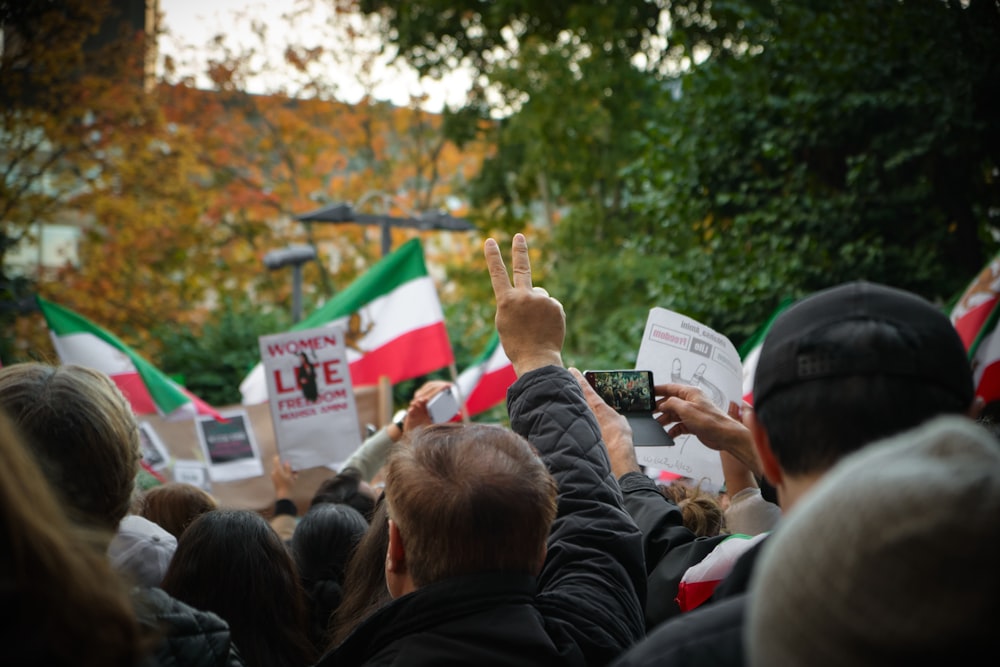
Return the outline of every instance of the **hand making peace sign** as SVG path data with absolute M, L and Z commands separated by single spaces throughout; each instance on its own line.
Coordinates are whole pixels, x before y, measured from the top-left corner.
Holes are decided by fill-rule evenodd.
M 511 254 L 513 285 L 508 275 L 497 242 L 490 237 L 485 241 L 484 252 L 497 304 L 496 325 L 504 350 L 511 361 L 518 377 L 532 370 L 549 365 L 563 366 L 561 351 L 565 336 L 565 315 L 561 302 L 551 297 L 542 287 L 533 287 L 527 243 L 523 234 L 518 233 L 513 236 Z

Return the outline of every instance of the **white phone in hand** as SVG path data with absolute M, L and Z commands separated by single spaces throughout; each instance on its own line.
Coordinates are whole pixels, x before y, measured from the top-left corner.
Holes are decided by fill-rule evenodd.
M 453 386 L 449 386 L 433 396 L 427 403 L 427 411 L 433 423 L 441 423 L 449 421 L 459 412 L 459 407 L 457 397 Z

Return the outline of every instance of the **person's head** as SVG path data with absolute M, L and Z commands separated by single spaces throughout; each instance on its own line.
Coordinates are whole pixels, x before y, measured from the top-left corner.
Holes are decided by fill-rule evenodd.
M 408 442 L 396 443 L 387 461 L 385 495 L 390 522 L 390 542 L 386 568 L 388 586 L 394 597 L 413 589 L 456 576 L 491 571 L 537 574 L 545 559 L 547 537 L 556 513 L 556 483 L 530 442 L 509 429 L 494 425 L 449 423 L 426 426 L 410 434 Z
M 331 620 L 328 633 L 330 640 L 326 648 L 331 649 L 338 645 L 369 615 L 392 599 L 386 584 L 385 563 L 388 546 L 388 516 L 383 495 L 376 504 L 369 527 L 358 543 L 346 566 L 343 582 L 341 600 Z
M 683 525 L 699 536 L 714 536 L 726 532 L 724 510 L 718 496 L 695 485 L 676 483 L 659 485 L 660 491 L 681 509 Z
M 142 499 L 140 514 L 163 528 L 178 539 L 188 525 L 199 516 L 218 507 L 216 499 L 206 491 L 192 484 L 179 482 L 169 482 L 160 486 L 153 487 L 145 492 Z
M 369 484 L 362 479 L 361 472 L 355 468 L 348 467 L 321 483 L 310 502 L 311 507 L 324 503 L 345 504 L 360 512 L 367 520 L 371 518 L 376 498 L 376 494 Z
M 352 507 L 343 504 L 321 503 L 310 508 L 295 526 L 291 541 L 291 549 L 307 598 L 310 613 L 311 637 L 318 649 L 325 649 L 328 643 L 327 630 L 333 613 L 340 604 L 347 562 L 369 526 L 367 519 Z
M 250 510 L 219 509 L 202 514 L 190 524 L 181 537 L 162 584 L 167 593 L 195 608 L 216 613 L 229 623 L 233 640 L 249 667 L 257 667 L 307 664 L 315 655 L 305 631 L 306 621 L 304 598 L 295 565 L 285 545 L 263 517 Z
M 75 520 L 113 531 L 128 511 L 139 467 L 140 453 L 138 425 L 128 401 L 107 375 L 89 368 L 73 365 L 54 366 L 31 362 L 0 368 L 0 406 L 6 410 L 18 427 L 53 487 L 58 490 Z
M 114 572 L 102 550 L 108 537 L 91 528 L 71 523 L 32 455 L 24 445 L 13 423 L 0 410 L 0 588 L 3 607 L 11 611 L 4 623 L 7 635 L 13 639 L 4 646 L 4 663 L 67 666 L 131 665 L 137 663 L 152 648 L 134 614 L 125 582 Z
M 821 480 L 765 542 L 752 575 L 746 624 L 747 652 L 750 665 L 811 665 L 815 667 L 975 663 L 993 650 L 1000 611 L 1000 573 L 995 562 L 1000 539 L 1000 441 L 971 419 L 945 416 L 847 456 Z
M 910 428 L 939 414 L 967 414 L 974 406 L 972 374 L 964 346 L 946 314 L 922 297 L 902 290 L 859 280 L 823 290 L 801 300 L 778 315 L 763 343 L 753 385 L 753 409 L 749 420 L 768 479 L 778 487 L 786 477 L 820 475 L 844 456 L 873 441 Z

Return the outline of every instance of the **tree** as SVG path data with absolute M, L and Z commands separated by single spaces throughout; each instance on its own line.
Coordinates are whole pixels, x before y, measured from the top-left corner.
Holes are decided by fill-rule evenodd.
M 483 171 L 481 202 L 499 201 L 507 211 L 539 201 L 557 212 L 545 256 L 559 262 L 545 285 L 563 301 L 573 325 L 567 336 L 567 358 L 625 363 L 634 358 L 648 307 L 661 304 L 702 320 L 740 342 L 761 323 L 781 299 L 856 276 L 893 283 L 944 303 L 995 251 L 998 169 L 997 131 L 1000 29 L 996 2 L 877 2 L 835 8 L 816 0 L 660 3 L 637 0 L 603 4 L 563 0 L 536 7 L 521 3 L 361 0 L 361 7 L 384 18 L 384 34 L 408 61 L 432 73 L 461 62 L 479 77 L 468 107 L 498 112 L 498 153 Z M 547 157 L 569 155 L 568 136 L 608 159 L 601 163 L 575 158 L 560 172 Z M 598 85 L 601 59 L 611 81 L 629 82 L 627 86 Z M 600 117 L 572 113 L 590 104 L 608 110 Z M 562 116 L 546 110 L 542 99 L 557 100 Z M 588 179 L 613 182 L 611 188 L 595 189 Z M 639 99 L 639 110 L 630 109 L 621 97 Z M 523 213 L 507 226 L 525 224 Z
M 145 122 L 149 111 L 142 99 L 144 35 L 133 31 L 105 1 L 66 0 L 57 4 L 43 0 L 0 3 L 0 26 L 4 37 L 0 63 L 0 137 L 0 257 L 0 302 L 0 326 L 4 328 L 2 356 L 8 361 L 31 353 L 32 349 L 50 350 L 37 317 L 32 328 L 19 326 L 17 338 L 10 329 L 16 317 L 33 310 L 34 283 L 54 278 L 41 272 L 34 275 L 9 274 L 6 261 L 11 251 L 35 239 L 39 225 L 60 222 L 76 225 L 80 219 L 76 203 L 90 194 L 109 170 L 109 161 L 116 159 L 113 143 L 116 129 Z

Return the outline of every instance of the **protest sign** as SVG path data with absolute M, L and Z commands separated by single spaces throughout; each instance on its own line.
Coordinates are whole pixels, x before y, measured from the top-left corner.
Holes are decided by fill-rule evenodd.
M 208 465 L 209 476 L 213 482 L 223 482 L 262 476 L 264 473 L 257 444 L 249 418 L 245 409 L 221 412 L 224 422 L 208 416 L 201 416 L 196 419 L 198 437 Z
M 295 470 L 324 466 L 335 469 L 362 443 L 356 405 L 347 358 L 343 327 L 319 327 L 259 337 L 261 356 L 268 385 L 268 393 L 277 448 L 282 459 L 290 463 Z
M 636 368 L 653 371 L 655 384 L 674 383 L 698 387 L 723 412 L 728 411 L 729 402 L 742 403 L 742 365 L 738 351 L 728 338 L 691 318 L 664 308 L 656 307 L 650 310 L 636 362 Z M 635 447 L 639 464 L 688 477 L 700 482 L 705 478 L 712 489 L 720 489 L 724 482 L 719 452 L 708 448 L 693 435 L 681 435 L 675 439 L 675 445 L 671 447 Z

